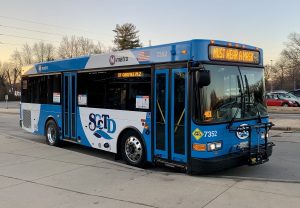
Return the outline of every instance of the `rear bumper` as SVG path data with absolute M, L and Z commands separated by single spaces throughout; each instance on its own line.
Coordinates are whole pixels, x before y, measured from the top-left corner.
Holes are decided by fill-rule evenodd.
M 251 149 L 251 155 L 249 151 L 250 150 L 241 152 L 229 154 L 229 155 L 211 158 L 191 158 L 191 172 L 194 173 L 210 173 L 215 172 L 226 169 L 239 166 L 248 164 L 249 165 L 256 165 L 261 164 L 268 161 L 270 159 L 268 159 L 272 154 L 274 144 L 271 142 L 267 144 L 267 146 L 266 150 L 262 147 L 258 152 L 258 149 L 256 148 Z

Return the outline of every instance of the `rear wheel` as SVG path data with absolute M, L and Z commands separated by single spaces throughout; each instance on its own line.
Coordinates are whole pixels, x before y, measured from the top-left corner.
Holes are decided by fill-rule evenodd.
M 46 125 L 46 143 L 52 146 L 59 146 L 59 133 L 58 128 L 56 124 L 53 120 L 49 120 Z
M 127 164 L 138 167 L 143 167 L 145 164 L 145 150 L 143 142 L 139 134 L 134 131 L 127 131 L 122 138 L 122 141 L 121 152 L 123 160 L 125 160 Z

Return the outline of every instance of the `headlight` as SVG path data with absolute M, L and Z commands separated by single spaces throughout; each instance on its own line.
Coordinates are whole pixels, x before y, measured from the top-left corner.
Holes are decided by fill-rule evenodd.
M 263 133 L 265 132 L 261 133 L 261 139 L 265 139 L 265 133 Z M 267 133 L 266 136 L 267 139 L 269 137 L 269 133 Z
M 216 151 L 222 149 L 222 142 L 220 141 L 216 142 L 207 143 L 207 150 L 210 151 Z
M 294 104 L 294 102 L 292 101 L 287 101 L 291 104 Z

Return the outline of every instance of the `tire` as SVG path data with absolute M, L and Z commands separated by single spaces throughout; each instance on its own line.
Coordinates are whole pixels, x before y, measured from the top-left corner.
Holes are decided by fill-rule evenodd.
M 59 132 L 57 125 L 54 121 L 55 120 L 49 120 L 46 125 L 45 131 L 46 143 L 51 146 L 58 146 L 60 145 Z
M 290 106 L 286 103 L 282 104 L 282 107 L 288 107 Z
M 145 146 L 142 139 L 138 133 L 134 131 L 129 131 L 124 134 L 122 138 L 121 153 L 123 159 L 127 164 L 138 167 L 144 167 L 145 164 L 146 152 Z

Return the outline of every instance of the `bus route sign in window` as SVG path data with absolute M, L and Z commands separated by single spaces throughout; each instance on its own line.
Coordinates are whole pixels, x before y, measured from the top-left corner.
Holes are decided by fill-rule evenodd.
M 259 51 L 248 50 L 244 49 L 232 48 L 228 47 L 216 46 L 211 45 L 210 47 L 209 45 L 209 59 L 212 60 L 218 61 L 235 62 L 246 63 L 255 64 L 259 64 Z

